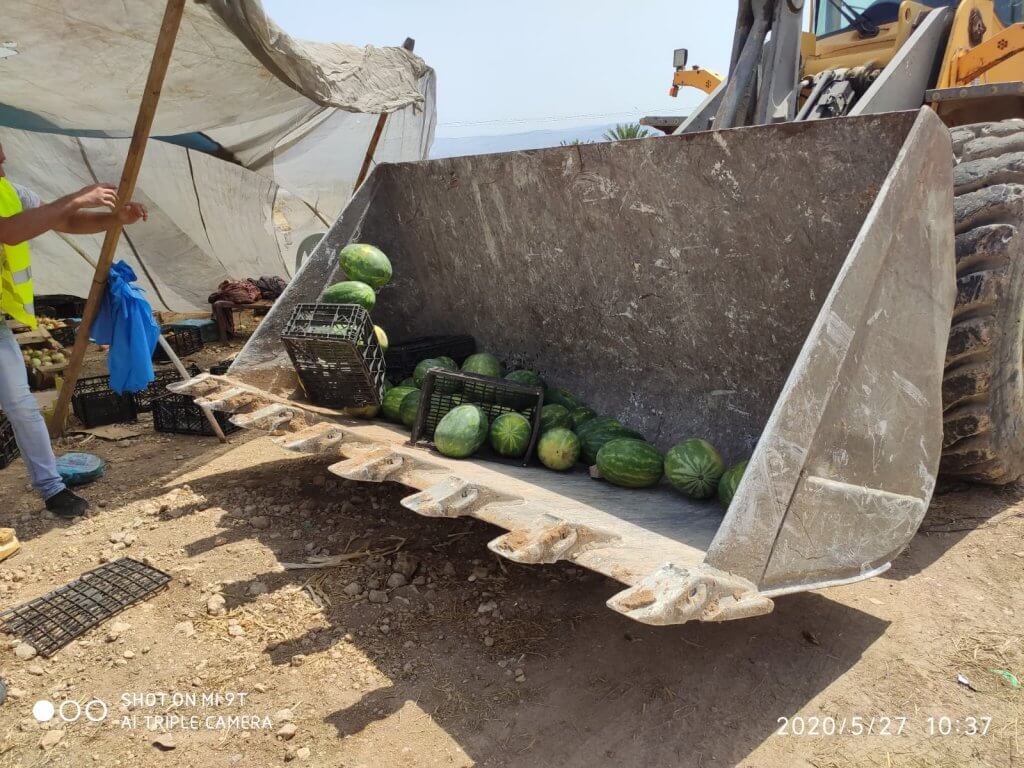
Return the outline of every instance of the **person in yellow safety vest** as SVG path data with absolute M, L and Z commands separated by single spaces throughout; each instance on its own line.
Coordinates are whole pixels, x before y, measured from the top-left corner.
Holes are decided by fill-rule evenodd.
M 4 172 L 5 154 L 0 145 L 0 297 L 0 408 L 13 428 L 17 444 L 28 468 L 33 486 L 43 499 L 48 510 L 61 517 L 70 518 L 83 515 L 88 508 L 88 502 L 67 489 L 58 472 L 46 425 L 37 402 L 30 390 L 27 373 L 19 346 L 6 322 L 7 316 L 35 328 L 31 263 L 28 241 L 51 230 L 71 234 L 98 234 L 118 225 L 129 225 L 148 217 L 145 206 L 131 201 L 119 208 L 115 187 L 109 184 L 94 184 L 45 205 L 32 191 L 11 183 Z M 108 207 L 109 213 L 90 210 Z

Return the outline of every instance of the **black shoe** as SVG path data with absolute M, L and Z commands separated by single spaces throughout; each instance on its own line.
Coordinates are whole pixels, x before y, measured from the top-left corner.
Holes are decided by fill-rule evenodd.
M 90 504 L 84 499 L 66 489 L 46 500 L 45 504 L 47 510 L 60 517 L 69 519 L 75 517 L 84 516 Z

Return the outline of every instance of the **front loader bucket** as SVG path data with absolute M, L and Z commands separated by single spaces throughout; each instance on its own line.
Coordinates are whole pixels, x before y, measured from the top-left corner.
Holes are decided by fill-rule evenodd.
M 628 585 L 608 605 L 652 625 L 736 618 L 768 612 L 776 595 L 861 579 L 881 572 L 914 535 L 932 495 L 941 447 L 941 380 L 954 294 L 951 149 L 948 133 L 931 111 L 910 112 L 378 167 L 223 378 L 200 377 L 185 389 L 247 426 L 276 430 L 285 446 L 338 456 L 330 471 L 347 478 L 399 482 L 416 490 L 403 504 L 424 516 L 475 516 L 510 531 L 492 542 L 492 551 L 522 563 L 573 561 Z M 351 241 L 376 243 L 392 258 L 396 279 L 379 294 L 374 317 L 394 341 L 430 334 L 471 333 L 480 347 L 540 371 L 549 382 L 578 394 L 600 413 L 615 416 L 664 450 L 688 436 L 705 437 L 718 446 L 730 464 L 751 456 L 750 466 L 730 507 L 688 499 L 667 485 L 635 492 L 590 479 L 584 469 L 567 474 L 482 461 L 454 461 L 407 443 L 407 432 L 377 423 L 357 422 L 304 402 L 279 334 L 296 303 L 315 301 L 325 286 L 342 279 L 335 254 Z

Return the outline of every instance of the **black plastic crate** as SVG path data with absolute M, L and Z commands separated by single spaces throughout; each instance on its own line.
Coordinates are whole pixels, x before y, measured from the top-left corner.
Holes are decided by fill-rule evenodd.
M 295 309 L 282 334 L 282 339 L 295 368 L 306 396 L 312 404 L 330 408 L 362 407 L 379 404 L 382 400 L 386 369 L 384 356 L 368 313 L 359 305 L 327 304 L 300 304 Z
M 156 432 L 204 436 L 214 436 L 214 432 L 202 410 L 190 396 L 170 393 L 152 400 L 152 410 L 154 428 Z M 230 414 L 215 411 L 215 417 L 225 435 L 240 429 L 230 421 Z
M 424 380 L 420 405 L 412 431 L 411 443 L 433 443 L 434 432 L 438 423 L 454 407 L 465 404 L 476 405 L 483 409 L 491 423 L 499 416 L 512 411 L 520 412 L 532 422 L 529 446 L 521 463 L 525 466 L 530 462 L 540 436 L 541 412 L 544 402 L 543 388 L 525 385 L 502 379 L 435 368 L 428 371 Z M 491 451 L 488 441 L 480 453 L 480 458 L 519 463 L 518 460 L 502 457 Z
M 397 384 L 412 375 L 418 363 L 425 359 L 445 356 L 450 357 L 460 364 L 476 351 L 475 339 L 468 335 L 439 335 L 416 338 L 390 347 L 385 355 L 388 374 L 393 383 Z
M 234 358 L 223 360 L 210 367 L 209 374 L 221 376 L 226 374 L 230 367 L 234 362 Z
M 200 351 L 204 346 L 201 329 L 197 327 L 179 326 L 180 327 L 162 326 L 161 333 L 179 359 Z M 171 362 L 162 346 L 158 344 L 154 351 L 153 360 L 157 362 Z
M 77 323 L 67 325 L 62 328 L 57 328 L 50 331 L 50 334 L 62 347 L 69 348 L 73 347 L 79 324 Z
M 71 295 L 56 294 L 39 296 L 35 297 L 34 306 L 37 316 L 47 317 L 57 319 L 82 318 L 86 303 L 86 299 Z
M 0 469 L 4 469 L 17 459 L 20 454 L 16 441 L 12 426 L 3 412 L 0 412 Z
M 130 394 L 117 394 L 111 390 L 109 375 L 81 379 L 77 382 L 72 400 L 72 406 L 75 416 L 87 427 L 98 427 L 116 423 L 133 422 L 137 420 L 138 411 L 134 396 Z
M 177 368 L 172 368 L 155 372 L 156 378 L 146 389 L 134 394 L 136 406 L 140 413 L 151 412 L 153 401 L 168 394 L 167 386 L 182 380 Z M 194 363 L 186 368 L 191 376 L 197 376 L 203 371 Z

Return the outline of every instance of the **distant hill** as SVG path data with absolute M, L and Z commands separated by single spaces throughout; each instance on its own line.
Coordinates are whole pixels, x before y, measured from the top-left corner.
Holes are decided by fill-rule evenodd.
M 496 153 L 511 151 L 559 146 L 564 141 L 568 142 L 577 139 L 584 141 L 601 141 L 603 133 L 615 127 L 615 124 L 548 130 L 541 130 L 512 134 L 450 138 L 436 137 L 429 157 L 434 158 Z

